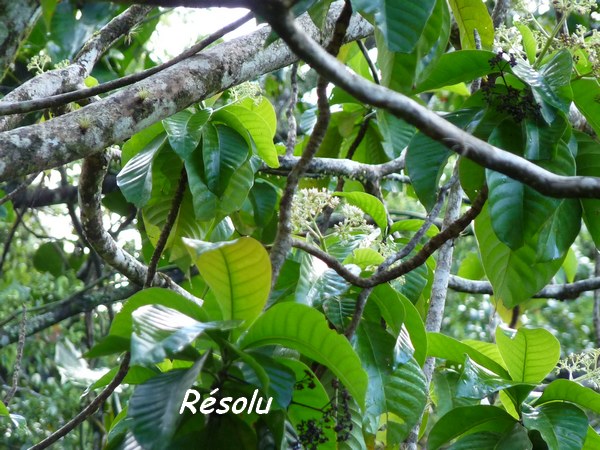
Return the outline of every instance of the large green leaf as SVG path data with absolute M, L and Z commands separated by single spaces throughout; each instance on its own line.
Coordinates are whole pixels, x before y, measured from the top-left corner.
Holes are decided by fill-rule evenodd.
M 518 250 L 512 250 L 498 239 L 492 227 L 488 208 L 486 205 L 475 221 L 475 232 L 485 272 L 492 285 L 496 298 L 503 301 L 507 307 L 512 307 L 531 297 L 548 283 L 561 266 L 563 257 L 549 262 L 537 262 L 537 250 L 535 244 L 528 241 Z
M 188 110 L 183 110 L 168 118 L 163 120 L 162 122 L 168 137 L 169 142 L 173 150 L 184 160 L 188 158 L 192 152 L 198 145 L 200 141 L 202 133 L 202 128 L 209 119 L 212 112 L 210 109 L 206 109 L 193 113 Z
M 561 403 L 550 403 L 544 404 L 534 409 L 528 408 L 522 412 L 523 425 L 530 430 L 537 430 L 541 435 L 548 446 L 548 450 L 578 450 L 582 449 L 586 438 L 588 427 L 588 419 L 584 412 L 573 404 L 563 402 Z
M 428 339 L 428 349 L 427 356 L 445 359 L 456 362 L 461 363 L 465 362 L 465 355 L 467 355 L 474 361 L 505 379 L 509 379 L 510 375 L 501 365 L 474 348 L 451 337 L 438 333 L 429 332 L 427 335 Z
M 368 379 L 358 357 L 347 340 L 329 327 L 323 315 L 314 309 L 305 305 L 293 303 L 281 303 L 273 306 L 260 316 L 241 338 L 239 344 L 243 348 L 266 345 L 282 345 L 298 351 L 310 358 L 328 367 L 340 380 L 360 405 L 364 408 Z
M 495 392 L 513 386 L 515 382 L 498 376 L 484 367 L 474 362 L 467 355 L 460 376 L 456 393 L 456 397 L 461 397 L 475 399 L 482 399 Z
M 256 104 L 250 99 L 243 102 L 230 104 L 214 112 L 212 118 L 213 122 L 222 122 L 237 131 L 247 142 L 251 146 L 256 144 L 256 149 L 260 157 L 271 167 L 279 167 L 277 151 L 273 142 L 273 138 L 276 130 L 273 119 L 275 115 L 273 107 L 266 98 L 261 98 Z
M 506 335 L 499 326 L 496 331 L 496 342 L 501 355 L 513 380 L 528 383 L 540 383 L 556 365 L 560 356 L 560 345 L 558 341 L 551 333 L 544 329 L 532 329 L 520 328 L 512 338 Z
M 214 293 L 225 320 L 243 320 L 242 328 L 247 328 L 260 313 L 266 303 L 271 285 L 271 268 L 269 256 L 261 243 L 250 237 L 243 237 L 233 241 L 223 242 L 215 244 L 191 239 L 184 239 L 185 244 L 199 270 L 201 275 Z
M 201 305 L 168 289 L 158 288 L 148 288 L 135 294 L 128 299 L 121 310 L 117 313 L 112 322 L 108 335 L 91 349 L 85 356 L 96 357 L 120 352 L 129 350 L 129 344 L 133 328 L 133 322 L 132 315 L 135 310 L 146 305 L 162 305 L 178 311 L 191 318 L 201 322 L 206 321 L 206 315 Z
M 406 157 L 406 168 L 410 177 L 412 186 L 422 204 L 429 210 L 434 206 L 437 196 L 438 185 L 445 166 L 452 152 L 444 145 L 419 132 L 413 137 L 408 146 Z M 445 118 L 452 123 L 462 128 L 466 127 L 475 117 L 477 110 L 463 110 L 447 115 Z
M 590 425 L 588 428 L 586 438 L 582 450 L 595 450 L 600 447 L 600 436 Z
M 9 412 L 8 409 L 4 403 L 0 400 L 0 416 L 9 416 Z
M 131 337 L 131 364 L 150 366 L 161 362 L 168 357 L 172 357 L 189 345 L 203 332 L 210 329 L 221 329 L 225 330 L 232 327 L 232 323 L 200 322 L 176 310 L 160 305 L 145 305 L 132 312 L 133 326 L 133 333 Z
M 428 450 L 435 450 L 444 444 L 470 431 L 475 429 L 479 432 L 484 431 L 492 431 L 498 433 L 504 433 L 513 427 L 516 422 L 515 419 L 502 409 L 494 406 L 476 405 L 478 406 L 468 406 L 455 408 L 439 419 L 430 431 L 428 438 Z
M 128 420 L 131 420 L 130 428 L 138 442 L 147 450 L 168 449 L 170 439 L 174 436 L 180 417 L 179 410 L 187 394 L 187 390 L 193 386 L 202 368 L 208 354 L 199 360 L 189 370 L 173 370 L 159 375 L 136 387 L 130 399 L 128 407 Z
M 600 176 L 600 145 L 598 141 L 583 133 L 577 133 L 576 135 L 578 142 L 577 165 L 577 175 L 586 176 Z M 600 199 L 581 199 L 581 203 L 583 208 L 583 218 L 587 228 L 597 248 L 600 248 Z M 597 92 L 600 96 L 600 87 Z
M 450 13 L 446 0 L 437 0 L 415 48 L 409 52 L 394 52 L 388 48 L 385 42 L 385 37 L 377 29 L 375 35 L 377 42 L 379 64 L 382 74 L 382 83 L 392 89 L 405 93 L 410 93 L 419 79 L 426 77 L 427 70 L 445 51 L 450 29 Z M 408 4 L 413 2 L 402 2 Z
M 459 28 L 461 45 L 463 50 L 472 50 L 477 49 L 474 32 L 477 32 L 480 38 L 481 49 L 491 49 L 494 41 L 494 27 L 486 5 L 479 0 L 449 0 L 450 5 Z
M 534 447 L 529 439 L 527 431 L 521 424 L 515 423 L 513 427 L 503 434 L 491 432 L 484 432 L 469 434 L 459 439 L 447 449 L 449 450 L 471 450 L 475 449 L 480 450 L 530 450 Z
M 393 0 L 351 0 L 354 8 L 364 13 L 370 14 L 374 14 L 376 24 L 379 29 L 385 38 L 388 48 L 394 52 L 411 53 L 417 45 L 420 39 L 426 24 L 434 9 L 436 0 L 426 0 L 418 2 L 400 2 Z
M 541 405 L 549 402 L 558 401 L 565 401 L 573 403 L 590 410 L 597 414 L 600 414 L 600 394 L 588 387 L 583 386 L 573 381 L 564 379 L 558 379 L 553 381 L 545 388 L 541 397 L 536 401 L 535 405 Z
M 600 85 L 596 78 L 581 78 L 576 80 L 572 81 L 571 85 L 573 93 L 573 100 L 577 107 L 597 134 L 600 135 L 600 103 L 597 101 L 600 96 Z
M 117 176 L 117 183 L 126 199 L 138 207 L 145 205 L 150 198 L 152 190 L 152 165 L 156 156 L 167 140 L 166 134 L 159 134 L 141 151 L 131 158 L 122 169 Z
M 415 89 L 415 93 L 442 88 L 462 82 L 467 82 L 486 75 L 495 70 L 490 67 L 489 61 L 496 55 L 492 52 L 483 50 L 461 50 L 443 54 L 436 63 L 432 65 L 425 78 L 420 81 Z
M 387 217 L 385 208 L 381 201 L 376 197 L 370 194 L 362 192 L 336 192 L 335 195 L 345 198 L 348 203 L 358 207 L 371 216 L 377 225 L 383 230 L 387 230 Z

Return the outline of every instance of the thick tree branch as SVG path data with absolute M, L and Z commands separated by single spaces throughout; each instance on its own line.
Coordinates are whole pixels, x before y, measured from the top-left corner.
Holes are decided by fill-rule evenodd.
M 38 0 L 22 0 L 18 1 L 10 0 L 0 0 L 0 16 L 2 19 L 0 22 L 0 82 L 3 78 L 7 70 L 12 63 L 23 40 L 25 40 L 35 22 L 39 16 L 40 10 L 40 5 Z
M 331 56 L 298 26 L 285 6 L 286 2 L 282 0 L 261 1 L 251 0 L 252 9 L 267 19 L 273 28 L 298 56 L 307 62 L 320 73 L 364 103 L 383 108 L 416 127 L 427 136 L 445 145 L 451 150 L 478 163 L 484 167 L 498 171 L 526 184 L 544 194 L 552 197 L 565 198 L 573 197 L 600 198 L 600 178 L 575 176 L 571 177 L 557 175 L 542 168 L 523 158 L 489 144 L 475 137 L 445 120 L 440 116 L 409 98 L 396 92 L 368 81 L 350 72 L 335 58 Z
M 283 43 L 277 42 L 265 48 L 264 43 L 271 30 L 262 29 L 247 36 L 218 45 L 202 54 L 187 59 L 160 73 L 84 108 L 46 122 L 0 133 L 0 181 L 58 166 L 100 151 L 115 143 L 121 142 L 140 130 L 181 110 L 194 103 L 230 87 L 293 63 L 297 58 Z M 354 40 L 372 34 L 372 26 L 362 18 L 353 17 L 345 40 Z M 321 36 L 320 32 L 305 15 L 300 21 L 304 30 L 312 36 Z M 339 13 L 341 5 L 332 5 L 328 20 L 331 28 L 331 22 Z M 85 121 L 91 125 L 83 130 L 79 124 Z M 142 90 L 145 94 L 143 100 L 137 93 Z M 327 41 L 331 36 L 322 36 Z
M 40 99 L 76 89 L 82 87 L 84 79 L 88 76 L 101 55 L 121 36 L 129 31 L 133 26 L 141 21 L 152 8 L 147 6 L 133 6 L 114 18 L 89 40 L 75 58 L 75 62 L 66 68 L 46 72 L 28 81 L 4 97 L 0 103 L 0 114 L 5 114 L 1 109 L 10 110 L 10 105 L 22 105 L 33 99 Z M 23 118 L 22 114 L 0 117 L 0 131 L 9 130 L 18 125 Z M 28 112 L 26 110 L 16 112 Z
M 147 277 L 148 268 L 121 248 L 104 228 L 101 211 L 101 186 L 103 177 L 107 170 L 111 158 L 106 151 L 87 157 L 82 166 L 79 191 L 81 221 L 87 240 L 102 259 L 121 273 L 135 284 L 143 286 Z M 164 274 L 158 272 L 154 277 L 152 282 L 153 286 L 168 288 L 189 299 L 202 305 L 202 300 L 198 299 L 175 283 L 171 278 Z

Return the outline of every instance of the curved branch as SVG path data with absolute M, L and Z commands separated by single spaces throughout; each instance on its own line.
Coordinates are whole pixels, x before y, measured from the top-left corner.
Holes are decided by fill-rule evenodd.
M 277 42 L 265 48 L 264 43 L 270 32 L 267 27 L 246 36 L 217 45 L 202 54 L 187 59 L 160 73 L 81 109 L 46 122 L 0 133 L 0 182 L 67 163 L 100 151 L 109 146 L 123 141 L 144 128 L 220 91 L 294 63 L 298 59 L 284 43 Z M 346 36 L 347 41 L 365 37 L 372 33 L 372 26 L 362 18 L 353 17 Z M 322 35 L 307 15 L 299 20 L 304 30 L 312 36 L 323 38 L 327 41 L 331 36 Z M 341 5 L 332 5 L 328 18 L 330 24 L 339 13 Z M 83 122 L 90 125 L 84 130 L 78 125 Z M 138 94 L 142 89 L 145 95 L 143 99 Z
M 385 109 L 416 127 L 427 136 L 443 144 L 456 153 L 470 159 L 487 168 L 495 170 L 534 188 L 541 193 L 552 197 L 565 198 L 573 197 L 600 198 L 600 178 L 583 176 L 561 176 L 548 171 L 523 158 L 489 144 L 475 137 L 445 120 L 445 119 L 404 95 L 373 83 L 348 71 L 337 59 L 331 56 L 296 24 L 286 5 L 285 0 L 274 0 L 268 1 L 250 0 L 253 10 L 267 19 L 271 26 L 296 54 L 308 63 L 321 74 L 362 102 Z
M 87 240 L 94 249 L 102 258 L 106 262 L 134 283 L 143 287 L 146 280 L 148 271 L 147 267 L 141 263 L 117 244 L 109 233 L 104 229 L 101 211 L 101 187 L 103 178 L 107 170 L 110 160 L 110 155 L 106 152 L 89 156 L 85 159 L 81 170 L 79 192 L 79 201 L 82 226 Z M 164 274 L 157 272 L 152 281 L 153 286 L 168 288 L 193 301 L 202 304 L 202 300 L 198 299 L 175 283 L 171 278 Z
M 7 114 L 1 110 L 10 110 L 12 105 L 26 104 L 38 101 L 33 99 L 42 99 L 81 87 L 83 80 L 87 77 L 102 54 L 122 35 L 142 20 L 152 8 L 147 6 L 132 6 L 112 20 L 102 28 L 86 43 L 75 58 L 75 62 L 66 68 L 45 72 L 23 84 L 7 95 L 0 102 L 0 114 Z M 0 117 L 0 131 L 11 129 L 17 126 L 24 116 L 20 114 L 7 117 Z M 17 111 L 15 113 L 24 113 L 29 110 Z M 55 106 L 51 104 L 43 107 Z

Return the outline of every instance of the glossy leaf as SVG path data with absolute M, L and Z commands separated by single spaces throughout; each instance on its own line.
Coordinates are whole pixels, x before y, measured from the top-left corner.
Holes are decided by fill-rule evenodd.
M 507 379 L 511 378 L 509 374 L 501 365 L 469 345 L 439 333 L 430 332 L 427 334 L 428 340 L 428 349 L 427 356 L 445 359 L 463 364 L 466 355 L 482 366 L 492 371 L 501 377 Z
M 492 227 L 488 207 L 485 206 L 475 222 L 475 232 L 485 272 L 493 287 L 495 297 L 500 300 L 508 307 L 512 307 L 531 297 L 548 283 L 563 263 L 561 258 L 548 262 L 537 262 L 537 249 L 532 243 L 526 242 L 522 247 L 515 251 L 511 249 L 498 239 Z
M 199 304 L 168 289 L 156 288 L 148 288 L 133 295 L 124 304 L 122 309 L 115 315 L 108 334 L 105 338 L 94 346 L 85 356 L 96 357 L 129 350 L 129 342 L 133 329 L 133 322 L 132 315 L 135 310 L 146 305 L 162 305 L 180 312 L 189 317 L 198 321 L 204 322 L 206 318 L 205 312 Z
M 146 366 L 159 363 L 168 357 L 172 357 L 189 345 L 203 332 L 210 329 L 226 329 L 231 328 L 233 324 L 210 322 L 203 323 L 173 309 L 159 305 L 146 305 L 137 309 L 132 313 L 133 325 L 133 333 L 131 339 L 131 364 Z
M 508 336 L 498 327 L 496 331 L 496 343 L 511 376 L 512 380 L 527 383 L 540 383 L 556 365 L 560 356 L 560 345 L 557 339 L 549 332 L 543 328 L 533 329 L 520 328 L 512 338 Z
M 291 348 L 328 367 L 340 380 L 359 404 L 364 406 L 367 387 L 367 376 L 362 367 L 359 359 L 347 340 L 329 327 L 323 315 L 312 308 L 304 305 L 293 303 L 281 303 L 273 306 L 261 315 L 240 339 L 239 346 L 244 348 L 276 344 Z
M 503 433 L 511 429 L 517 421 L 502 409 L 494 406 L 477 405 L 473 406 L 459 407 L 455 408 L 440 418 L 433 427 L 430 432 L 428 438 L 428 450 L 435 450 L 444 444 L 476 428 L 478 432 L 485 431 L 492 431 L 496 433 Z
M 160 374 L 141 385 L 137 386 L 129 401 L 128 412 L 128 418 L 131 422 L 130 428 L 136 439 L 145 449 L 154 450 L 167 448 L 170 440 L 175 433 L 180 417 L 179 411 L 188 389 L 192 387 L 206 360 L 207 354 L 187 370 L 173 370 Z
M 578 450 L 582 448 L 586 439 L 588 424 L 588 419 L 584 412 L 576 406 L 569 403 L 547 403 L 528 411 L 523 411 L 522 418 L 524 426 L 530 430 L 538 430 L 550 450 Z
M 494 26 L 486 5 L 482 2 L 478 0 L 450 0 L 449 2 L 460 33 L 460 42 L 463 50 L 474 50 L 478 47 L 475 42 L 475 31 L 479 35 L 481 48 L 486 49 L 491 49 L 494 42 Z
M 460 376 L 456 396 L 476 399 L 482 399 L 495 392 L 513 386 L 515 382 L 508 380 L 497 375 L 471 360 L 467 354 Z
M 377 225 L 383 230 L 387 230 L 387 216 L 385 208 L 381 201 L 373 195 L 362 192 L 336 192 L 334 195 L 345 198 L 348 203 L 358 207 L 371 216 Z
M 453 52 L 443 54 L 435 64 L 433 65 L 425 78 L 419 82 L 415 89 L 416 93 L 438 89 L 453 85 L 462 82 L 468 82 L 486 75 L 495 70 L 490 67 L 489 61 L 496 55 L 492 52 L 483 50 L 460 50 Z
M 549 384 L 544 390 L 541 397 L 535 403 L 535 405 L 540 405 L 551 402 L 558 401 L 566 401 L 576 404 L 597 414 L 600 414 L 600 394 L 590 388 L 570 380 L 562 379 L 556 379 Z
M 582 113 L 597 135 L 600 135 L 600 102 L 598 101 L 600 97 L 600 85 L 596 78 L 581 78 L 572 81 L 571 85 L 573 94 L 573 100 L 578 109 Z
M 205 109 L 195 113 L 185 110 L 179 112 L 162 121 L 165 130 L 170 144 L 173 150 L 184 160 L 190 156 L 192 152 L 198 145 L 200 141 L 202 133 L 202 128 L 209 119 L 212 112 L 210 109 Z
M 250 237 L 244 237 L 233 241 L 223 242 L 215 244 L 191 239 L 184 239 L 185 244 L 199 270 L 201 275 L 214 293 L 221 309 L 224 320 L 243 320 L 242 328 L 247 328 L 260 313 L 266 303 L 271 285 L 271 267 L 269 257 L 262 244 Z
M 152 164 L 157 154 L 165 143 L 167 138 L 165 134 L 160 134 L 151 141 L 145 148 L 130 159 L 121 170 L 117 176 L 117 183 L 126 199 L 138 207 L 145 205 L 150 198 L 152 189 Z
M 385 38 L 386 44 L 390 50 L 395 52 L 410 53 L 415 49 L 423 32 L 425 26 L 434 9 L 435 0 L 427 0 L 419 2 L 399 2 L 392 0 L 378 0 L 374 1 L 364 0 L 352 0 L 354 8 L 364 13 L 370 14 L 374 14 L 376 24 L 379 29 Z

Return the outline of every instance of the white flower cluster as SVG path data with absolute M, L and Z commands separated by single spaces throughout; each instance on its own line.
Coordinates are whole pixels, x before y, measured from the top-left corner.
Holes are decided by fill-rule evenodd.
M 494 47 L 496 51 L 502 50 L 507 53 L 511 53 L 519 55 L 523 52 L 522 36 L 518 29 L 515 26 L 507 27 L 503 24 L 495 30 L 494 41 Z
M 334 231 L 340 238 L 341 243 L 349 242 L 353 234 L 360 233 L 370 234 L 374 231 L 374 227 L 366 222 L 363 211 L 357 207 L 346 203 L 341 206 L 341 213 L 344 217 L 343 222 L 334 225 Z M 364 239 L 366 240 L 361 242 L 361 247 L 369 247 L 372 241 Z
M 600 388 L 600 368 L 598 365 L 598 361 L 600 357 L 600 349 L 593 349 L 570 355 L 568 357 L 559 361 L 556 367 L 556 373 L 559 374 L 563 369 L 567 372 L 570 380 L 581 382 L 586 381 L 596 386 L 596 388 Z M 573 377 L 575 373 L 577 376 Z
M 553 0 L 552 3 L 553 7 L 558 11 L 566 15 L 567 15 L 573 12 L 583 15 L 589 14 L 590 12 L 596 8 L 596 0 Z
M 338 197 L 331 196 L 329 192 L 325 189 L 310 188 L 310 189 L 299 189 L 294 197 L 291 212 L 291 222 L 293 230 L 296 233 L 312 229 L 315 225 L 316 218 L 321 214 L 326 207 L 336 208 L 340 201 Z

